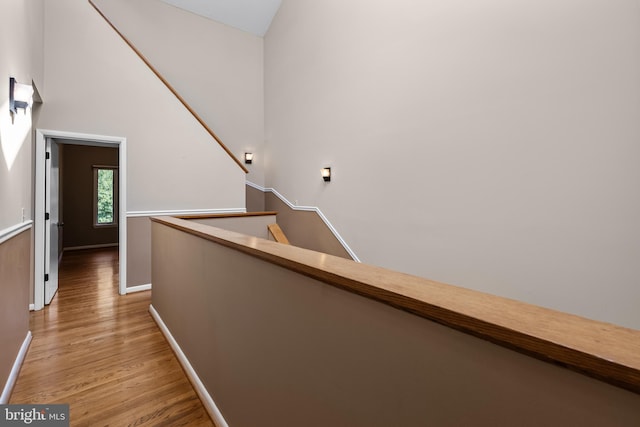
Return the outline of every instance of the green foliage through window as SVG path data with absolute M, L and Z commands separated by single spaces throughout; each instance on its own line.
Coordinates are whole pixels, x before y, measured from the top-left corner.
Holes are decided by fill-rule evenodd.
M 109 224 L 114 223 L 114 169 L 98 169 L 97 174 L 97 224 Z

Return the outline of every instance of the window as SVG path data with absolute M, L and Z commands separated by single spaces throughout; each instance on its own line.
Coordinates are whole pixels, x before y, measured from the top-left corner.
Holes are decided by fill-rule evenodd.
M 94 174 L 94 195 L 93 200 L 94 226 L 98 227 L 105 226 L 117 226 L 118 211 L 117 207 L 118 195 L 118 171 L 117 167 L 111 166 L 93 166 Z

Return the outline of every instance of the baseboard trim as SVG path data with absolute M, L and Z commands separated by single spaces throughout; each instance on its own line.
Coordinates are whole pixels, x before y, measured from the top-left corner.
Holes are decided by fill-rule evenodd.
M 204 385 L 201 381 L 185 355 L 154 307 L 150 304 L 149 312 L 163 334 L 165 338 L 174 352 L 179 362 L 182 366 L 188 378 L 202 402 L 203 405 L 217 427 L 229 427 Z
M 96 249 L 112 247 L 118 247 L 120 243 L 109 243 L 107 244 L 84 245 L 82 246 L 67 247 L 63 248 L 63 252 L 66 251 L 75 251 L 79 250 Z
M 131 211 L 127 212 L 127 218 L 140 217 L 163 216 L 190 215 L 222 214 L 229 213 L 246 213 L 246 208 L 230 208 L 226 209 L 198 209 L 176 210 L 166 210 L 144 211 Z
M 307 211 L 316 212 L 318 215 L 340 243 L 349 254 L 354 261 L 361 262 L 357 255 L 355 253 L 349 246 L 336 229 L 318 207 L 310 206 L 297 206 L 293 204 L 281 194 L 273 188 L 266 188 L 246 180 L 246 185 L 263 192 L 271 192 L 290 208 L 299 211 Z
M 35 311 L 35 304 L 29 304 L 29 311 Z
M 150 290 L 152 289 L 152 284 L 150 283 L 148 284 L 140 285 L 129 287 L 126 288 L 126 294 Z
M 0 244 L 1 244 L 7 241 L 32 227 L 33 221 L 29 220 L 4 229 L 0 231 Z
M 7 404 L 11 395 L 23 363 L 32 339 L 31 331 L 28 331 L 11 370 L 1 396 L 0 397 L 0 404 Z

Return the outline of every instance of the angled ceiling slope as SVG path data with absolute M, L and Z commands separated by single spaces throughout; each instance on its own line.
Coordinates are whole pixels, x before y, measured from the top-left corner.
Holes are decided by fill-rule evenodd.
M 272 20 L 281 4 L 281 0 L 161 0 L 166 3 L 191 12 L 228 25 L 261 37 L 267 32 Z

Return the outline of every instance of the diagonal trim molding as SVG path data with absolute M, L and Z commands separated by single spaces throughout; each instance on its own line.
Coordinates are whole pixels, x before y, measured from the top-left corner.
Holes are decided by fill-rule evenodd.
M 336 238 L 352 258 L 355 262 L 361 262 L 353 250 L 349 246 L 336 229 L 318 207 L 310 206 L 297 206 L 293 204 L 276 190 L 273 188 L 266 188 L 246 180 L 246 185 L 263 192 L 270 192 L 277 196 L 280 200 L 293 210 L 302 211 L 309 211 L 316 212 Z

